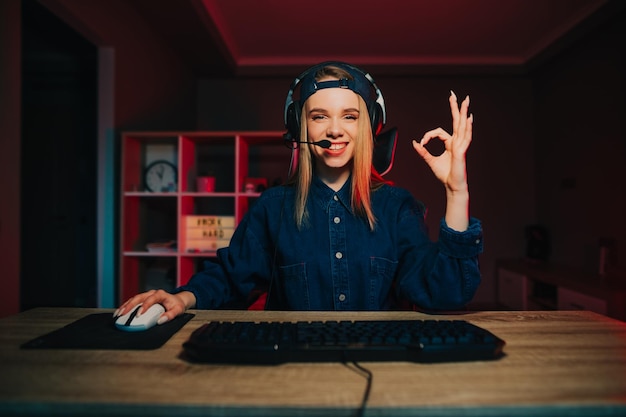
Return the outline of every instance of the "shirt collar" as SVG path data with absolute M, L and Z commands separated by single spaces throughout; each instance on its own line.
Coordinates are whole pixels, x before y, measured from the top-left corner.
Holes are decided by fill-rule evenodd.
M 314 203 L 320 206 L 323 210 L 328 211 L 329 206 L 336 195 L 338 200 L 348 211 L 352 212 L 351 203 L 351 175 L 340 190 L 336 192 L 329 187 L 318 177 L 314 174 L 309 196 Z

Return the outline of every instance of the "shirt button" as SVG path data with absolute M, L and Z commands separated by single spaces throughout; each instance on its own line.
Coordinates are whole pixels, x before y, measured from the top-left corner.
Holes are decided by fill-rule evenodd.
M 476 239 L 475 243 L 478 244 L 480 243 L 480 239 Z
M 333 220 L 335 224 L 339 224 L 341 220 L 339 217 L 335 217 Z
M 333 198 L 335 201 L 338 201 L 338 199 L 337 195 L 334 195 Z
M 345 302 L 346 296 L 345 294 L 344 294 L 340 294 L 338 297 L 339 301 L 343 302 L 344 300 Z
M 341 259 L 342 257 L 343 256 L 341 252 L 335 252 L 337 253 L 335 255 L 337 259 Z

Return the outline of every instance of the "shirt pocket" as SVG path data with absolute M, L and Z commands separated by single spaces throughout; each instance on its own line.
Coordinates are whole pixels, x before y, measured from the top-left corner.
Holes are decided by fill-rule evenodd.
M 294 310 L 309 310 L 310 308 L 308 285 L 306 269 L 306 263 L 299 263 L 297 264 L 280 266 L 280 272 L 284 286 L 285 295 L 290 308 Z
M 386 258 L 376 257 L 370 257 L 370 280 L 369 284 L 370 288 L 369 297 L 370 309 L 379 309 L 385 305 L 394 278 L 398 267 L 398 261 L 394 261 Z

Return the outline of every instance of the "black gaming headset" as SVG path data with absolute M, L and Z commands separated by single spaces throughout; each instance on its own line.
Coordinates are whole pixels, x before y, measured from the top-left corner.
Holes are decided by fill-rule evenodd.
M 336 61 L 327 61 L 313 66 L 306 70 L 292 82 L 285 102 L 284 113 L 284 121 L 287 131 L 284 136 L 284 141 L 300 141 L 300 116 L 303 105 L 307 98 L 320 88 L 326 88 L 337 87 L 350 89 L 361 96 L 367 105 L 374 139 L 380 133 L 386 122 L 386 112 L 384 99 L 372 76 L 358 68 L 347 63 Z M 341 80 L 318 83 L 315 79 L 316 73 L 321 69 L 328 66 L 333 66 L 344 70 L 352 76 L 353 80 Z M 299 100 L 294 100 L 293 96 L 297 86 L 300 86 L 300 95 Z

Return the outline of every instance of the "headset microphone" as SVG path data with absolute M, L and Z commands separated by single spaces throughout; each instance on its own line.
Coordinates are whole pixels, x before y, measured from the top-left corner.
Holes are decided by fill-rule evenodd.
M 304 141 L 294 142 L 297 143 L 308 144 L 312 144 L 318 146 L 322 148 L 327 149 L 331 147 L 331 142 L 328 140 L 321 140 L 316 142 Z
M 300 143 L 305 144 L 312 144 L 318 146 L 322 148 L 327 149 L 331 147 L 331 141 L 327 140 L 322 140 L 314 142 L 306 141 L 298 141 L 293 139 L 292 135 L 288 131 L 283 135 L 283 139 L 286 146 L 291 149 L 296 149 Z

